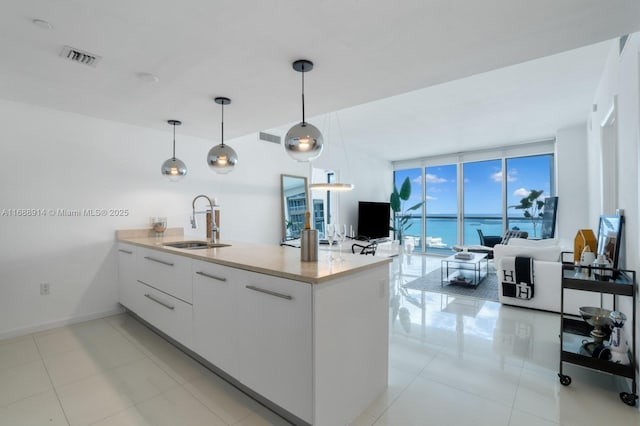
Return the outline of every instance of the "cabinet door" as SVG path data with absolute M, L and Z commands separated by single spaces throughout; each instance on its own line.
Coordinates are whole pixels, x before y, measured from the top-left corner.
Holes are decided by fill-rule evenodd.
M 192 264 L 193 278 L 194 348 L 197 353 L 219 368 L 233 376 L 237 375 L 237 340 L 236 299 L 237 294 L 235 290 L 238 271 L 232 268 L 207 262 L 194 260 Z
M 136 246 L 120 243 L 117 245 L 119 296 L 119 302 L 124 306 L 132 311 L 136 311 L 136 293 L 135 288 L 137 284 L 136 277 Z
M 189 348 L 193 349 L 193 310 L 192 305 L 171 296 L 154 288 L 138 282 L 136 288 L 137 306 L 136 314 L 167 335 Z
M 238 281 L 238 356 L 239 366 L 238 377 L 241 382 L 273 402 L 308 422 L 312 423 L 312 311 L 311 284 L 305 283 L 249 272 L 241 271 Z
M 179 299 L 188 303 L 192 303 L 191 259 L 184 256 L 151 249 L 141 248 L 138 252 L 137 258 L 139 269 L 138 268 L 139 275 L 138 279 L 148 285 L 171 295 Z

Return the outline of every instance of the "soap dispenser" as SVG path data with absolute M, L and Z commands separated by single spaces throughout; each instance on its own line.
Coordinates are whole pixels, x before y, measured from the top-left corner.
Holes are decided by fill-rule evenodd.
M 301 233 L 301 261 L 310 262 L 314 262 L 318 260 L 318 231 L 310 228 L 310 213 L 308 210 L 305 215 L 305 224 L 304 228 Z

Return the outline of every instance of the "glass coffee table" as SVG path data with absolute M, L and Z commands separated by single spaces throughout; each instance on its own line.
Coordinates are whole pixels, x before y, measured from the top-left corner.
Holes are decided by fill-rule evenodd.
M 481 253 L 463 252 L 469 254 L 470 258 L 458 258 L 459 254 L 457 253 L 442 260 L 441 269 L 441 284 L 442 288 L 446 284 L 459 284 L 477 287 L 487 275 L 488 271 L 488 257 L 486 253 Z

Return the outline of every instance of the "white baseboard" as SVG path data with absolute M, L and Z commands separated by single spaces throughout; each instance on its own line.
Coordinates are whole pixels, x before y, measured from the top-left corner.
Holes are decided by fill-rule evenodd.
M 0 332 L 0 340 L 17 337 L 33 333 L 82 322 L 101 318 L 122 313 L 125 310 L 117 304 L 118 308 L 112 310 L 88 314 L 76 316 L 50 322 L 43 323 L 36 325 L 19 328 L 4 332 Z

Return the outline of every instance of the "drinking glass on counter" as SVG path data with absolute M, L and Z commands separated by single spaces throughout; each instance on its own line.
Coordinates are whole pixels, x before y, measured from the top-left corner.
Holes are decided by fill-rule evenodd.
M 336 237 L 338 242 L 339 250 L 339 260 L 343 261 L 342 252 L 342 246 L 346 238 L 347 226 L 348 225 L 341 225 L 337 224 L 335 225 L 336 229 Z
M 151 226 L 156 235 L 156 237 L 161 237 L 166 229 L 167 225 L 167 218 L 165 217 L 152 217 L 151 220 Z
M 333 240 L 334 241 L 335 240 L 336 232 L 335 225 L 333 224 L 327 224 L 325 230 L 325 236 L 329 244 L 329 250 L 328 259 L 330 260 L 334 260 L 332 253 Z

